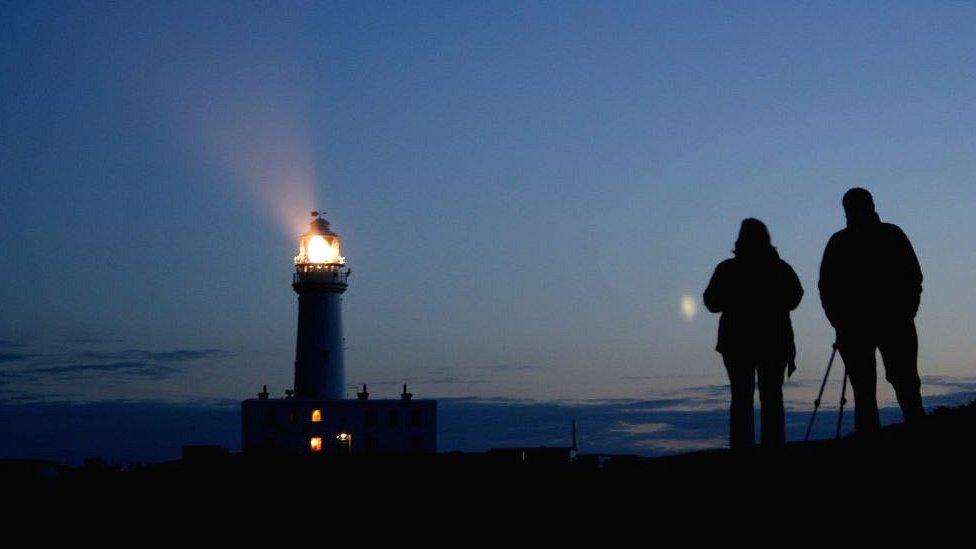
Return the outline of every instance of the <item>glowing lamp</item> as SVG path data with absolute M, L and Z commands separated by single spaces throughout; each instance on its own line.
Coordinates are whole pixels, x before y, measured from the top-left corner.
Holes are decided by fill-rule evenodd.
M 309 442 L 310 446 L 310 451 L 314 453 L 321 453 L 323 446 L 323 442 L 321 437 L 311 437 Z
M 345 264 L 345 258 L 340 255 L 340 237 L 330 229 L 329 222 L 317 212 L 312 212 L 313 219 L 310 224 L 310 230 L 300 236 L 298 254 L 294 260 L 297 266 L 340 266 Z

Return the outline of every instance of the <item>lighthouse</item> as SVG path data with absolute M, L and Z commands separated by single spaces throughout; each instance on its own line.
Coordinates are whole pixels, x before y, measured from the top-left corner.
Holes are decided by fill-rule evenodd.
M 350 271 L 345 265 L 345 259 L 341 255 L 340 237 L 330 229 L 330 223 L 317 212 L 313 211 L 309 231 L 300 237 L 298 255 L 294 258 L 295 266 L 292 287 L 298 295 L 298 317 L 294 385 L 295 396 L 299 398 L 337 400 L 345 397 L 345 385 L 342 326 L 342 295 L 347 289 L 347 282 Z
M 414 399 L 404 383 L 399 398 L 371 398 L 365 383 L 353 399 L 346 399 L 347 392 L 342 324 L 342 297 L 348 288 L 350 271 L 342 254 L 341 239 L 320 212 L 313 211 L 308 231 L 299 236 L 292 277 L 292 287 L 298 298 L 298 317 L 294 369 L 294 385 L 282 397 L 272 398 L 266 387 L 253 398 L 242 401 L 242 449 L 246 453 L 306 454 L 311 456 L 432 453 L 436 450 L 437 401 L 428 399 Z

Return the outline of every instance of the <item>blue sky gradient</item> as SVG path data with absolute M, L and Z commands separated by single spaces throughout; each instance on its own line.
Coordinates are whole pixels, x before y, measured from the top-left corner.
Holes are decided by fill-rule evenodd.
M 422 397 L 559 400 L 650 399 L 673 391 L 724 384 L 720 358 L 713 350 L 717 318 L 699 311 L 692 319 L 682 315 L 681 296 L 698 297 L 716 263 L 728 256 L 740 219 L 754 215 L 767 222 L 783 258 L 792 263 L 808 293 L 794 316 L 799 348 L 797 403 L 810 397 L 803 384 L 820 377 L 832 337 L 816 296 L 816 273 L 825 240 L 844 223 L 839 197 L 851 185 L 871 188 L 883 218 L 901 225 L 916 245 L 926 278 L 920 322 L 922 374 L 964 379 L 973 371 L 976 261 L 972 252 L 976 197 L 976 62 L 976 6 L 949 3 L 865 2 L 852 6 L 786 2 L 490 3 L 433 2 L 417 5 L 209 2 L 90 4 L 8 2 L 0 12 L 0 335 L 0 398 L 75 402 L 240 400 L 267 385 L 275 395 L 290 387 L 296 317 L 289 276 L 297 238 L 309 209 L 324 209 L 340 234 L 353 276 L 345 301 L 348 380 L 393 395 L 403 381 Z

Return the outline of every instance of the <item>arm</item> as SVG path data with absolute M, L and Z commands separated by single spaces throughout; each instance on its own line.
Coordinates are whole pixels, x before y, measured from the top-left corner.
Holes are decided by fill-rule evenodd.
M 837 282 L 838 254 L 837 235 L 834 235 L 828 242 L 826 246 L 820 267 L 820 272 L 818 286 L 822 306 L 829 321 L 832 326 L 836 327 L 839 318 L 837 308 Z
M 717 266 L 703 295 L 703 303 L 710 312 L 717 313 L 722 312 L 728 306 L 727 299 L 727 262 L 722 262 Z
M 916 314 L 920 304 L 923 277 L 918 259 L 913 247 L 907 236 L 901 229 L 896 227 L 896 237 L 898 260 L 907 301 L 908 311 L 913 319 Z
M 800 282 L 793 268 L 785 261 L 781 261 L 784 268 L 784 274 L 783 299 L 783 303 L 787 310 L 791 311 L 797 308 L 801 300 L 804 293 Z

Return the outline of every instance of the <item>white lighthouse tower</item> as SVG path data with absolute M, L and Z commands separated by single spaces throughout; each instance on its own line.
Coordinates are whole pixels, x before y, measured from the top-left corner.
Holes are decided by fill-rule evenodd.
M 318 212 L 313 212 L 309 230 L 299 237 L 298 253 L 295 257 L 292 287 L 298 295 L 298 321 L 294 370 L 294 388 L 285 392 L 284 398 L 271 398 L 266 388 L 253 398 L 242 401 L 242 448 L 246 453 L 265 452 L 322 456 L 339 455 L 436 453 L 437 423 L 437 401 L 414 399 L 405 384 L 399 398 L 371 399 L 365 385 L 354 399 L 346 399 L 341 307 L 350 272 L 340 252 L 340 238 Z
M 313 217 L 309 231 L 300 237 L 298 254 L 295 258 L 295 270 L 292 287 L 298 295 L 298 320 L 294 388 L 296 398 L 336 400 L 345 398 L 345 382 L 341 310 L 343 293 L 347 290 L 347 281 L 350 271 L 345 265 L 345 260 L 340 254 L 340 237 L 330 229 L 328 221 L 317 212 L 312 212 Z

